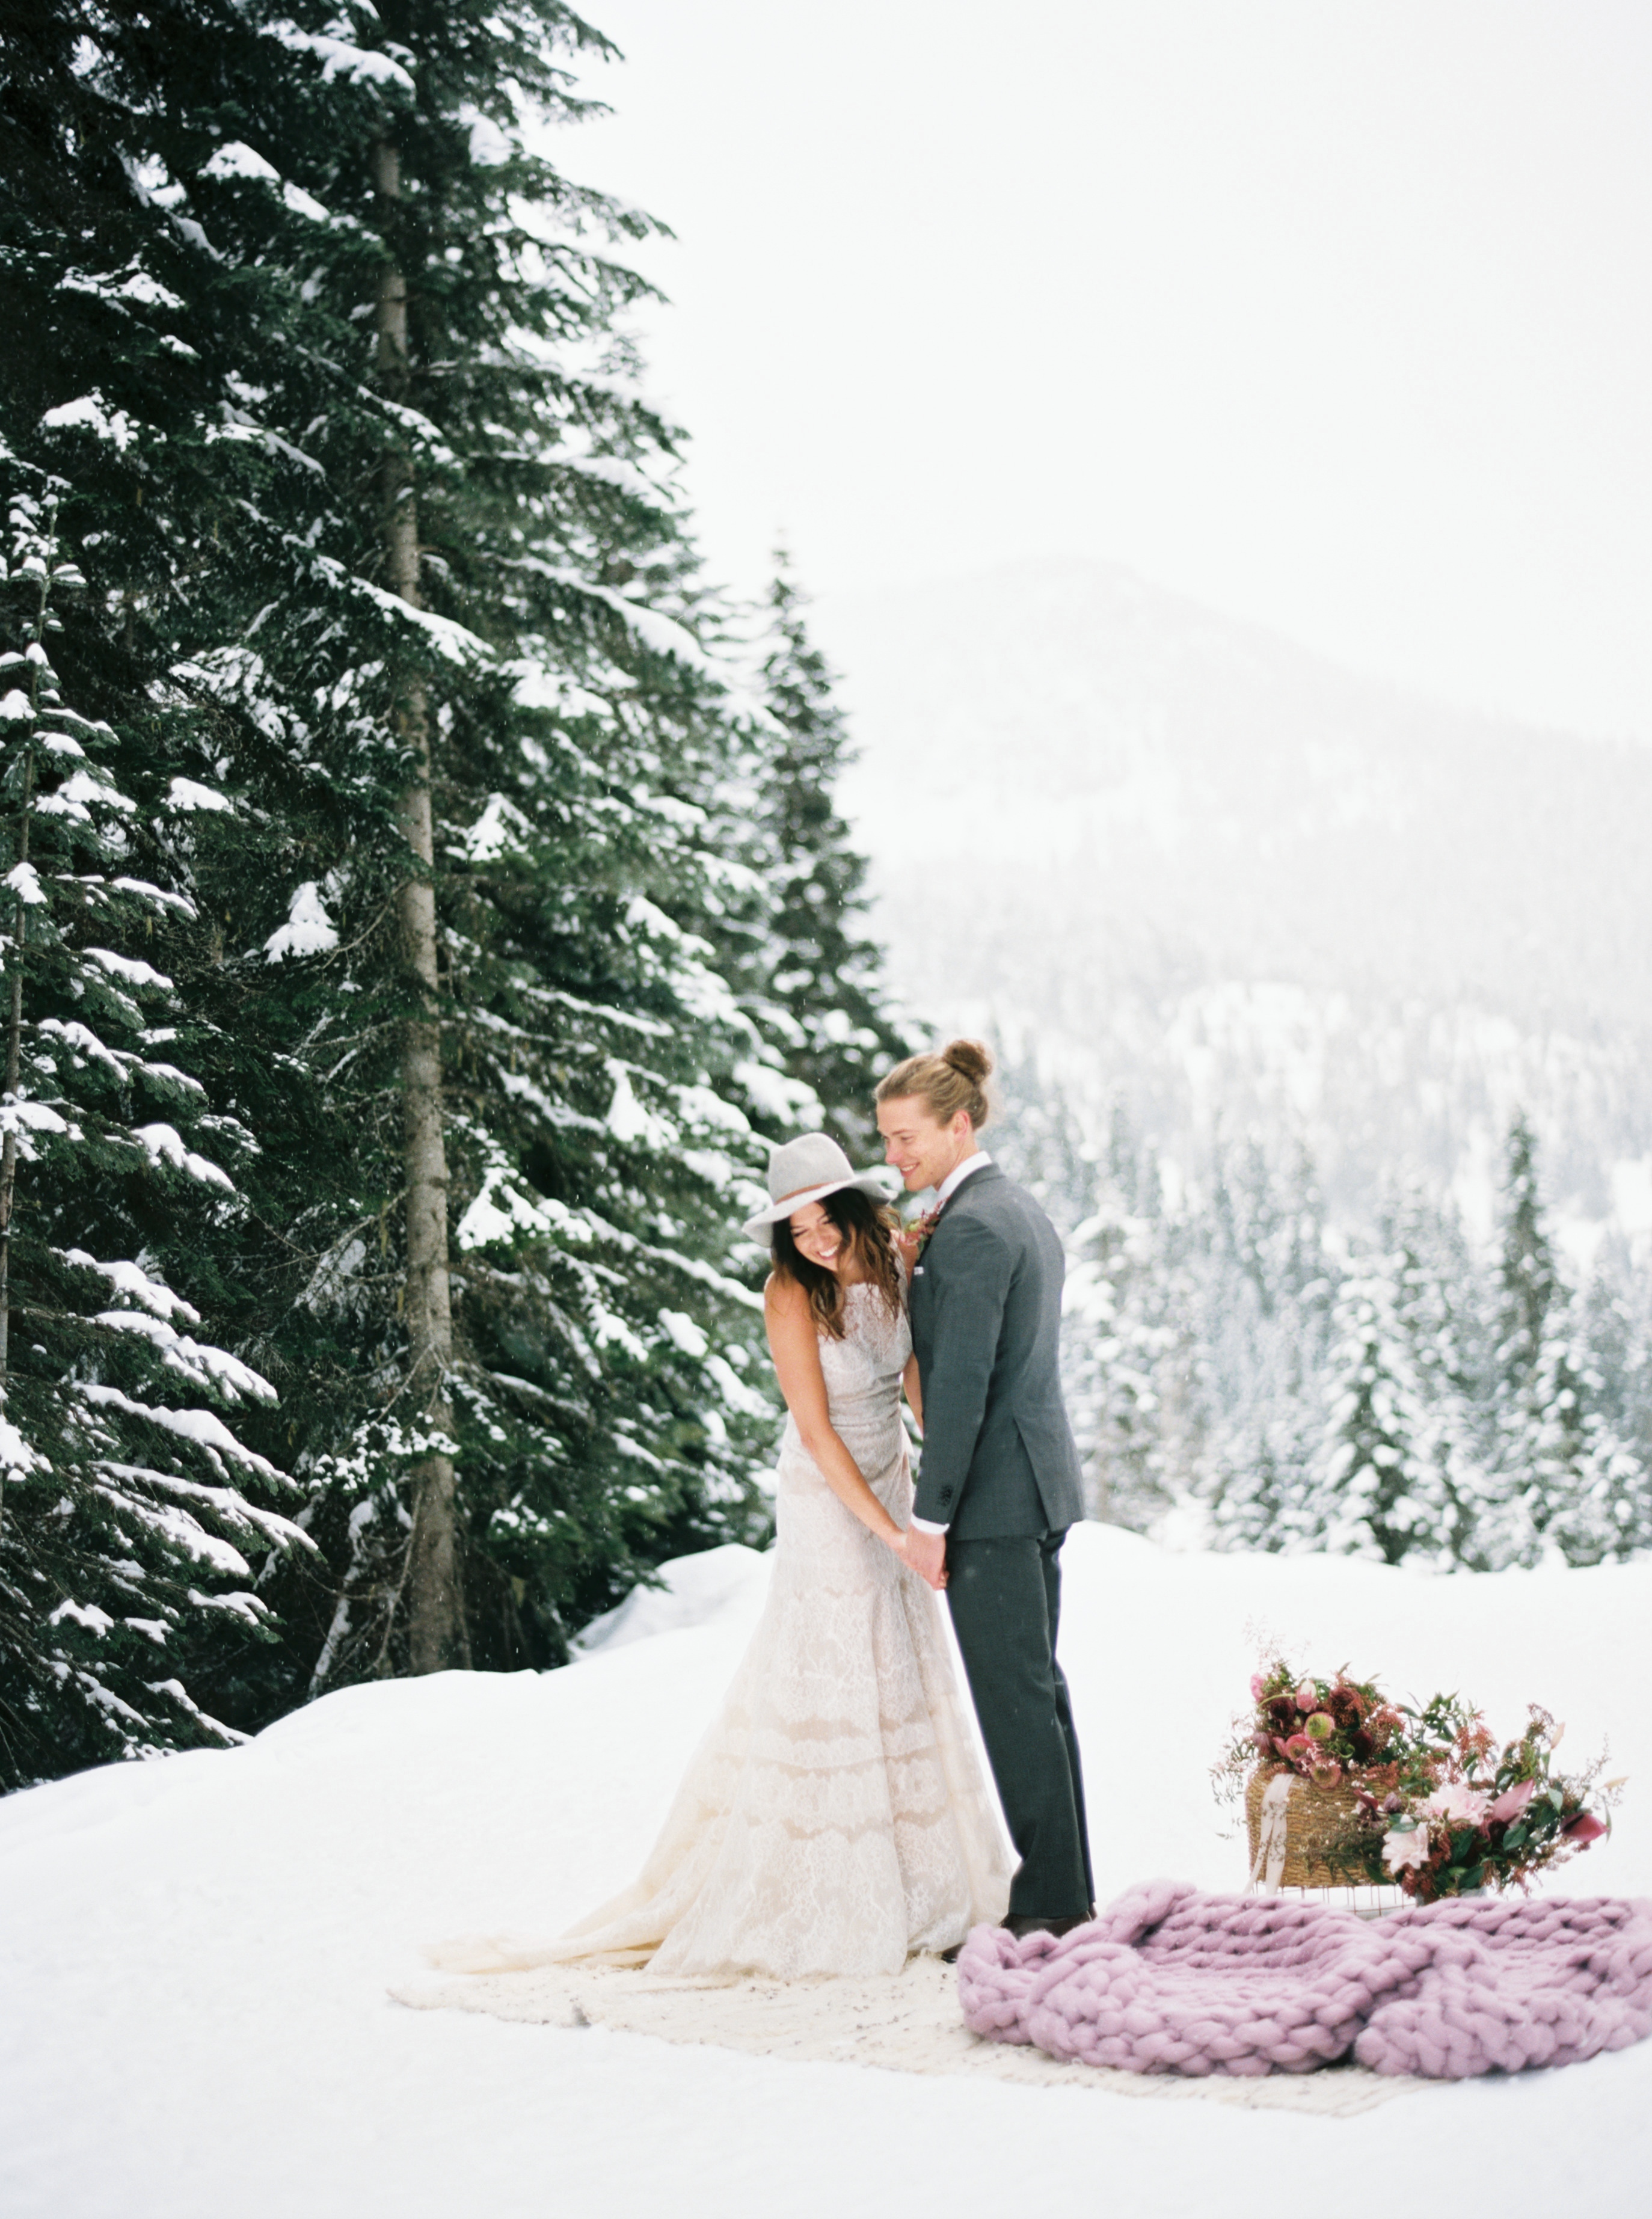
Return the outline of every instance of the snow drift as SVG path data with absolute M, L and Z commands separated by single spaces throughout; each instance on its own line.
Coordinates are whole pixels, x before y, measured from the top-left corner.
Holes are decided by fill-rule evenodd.
M 554 1930 L 616 1886 L 638 1862 L 761 1607 L 766 1560 L 685 1565 L 668 1588 L 670 1629 L 612 1640 L 564 1671 L 387 1682 L 344 1690 L 278 1723 L 246 1747 L 84 1773 L 0 1803 L 0 1977 L 9 2005 L 0 2057 L 0 2204 L 8 2213 L 194 2219 L 492 2212 L 894 2213 L 954 2200 L 975 2208 L 1092 2209 L 1098 2194 L 1140 2214 L 1261 2215 L 1277 2201 L 1281 2166 L 1307 2165 L 1355 2218 L 1391 2210 L 1398 2175 L 1357 2120 L 1272 2117 L 1211 2104 L 1110 2104 L 1061 2091 L 755 2058 L 599 2029 L 569 2030 L 398 2009 L 387 1989 L 422 1972 L 421 1943 L 456 1931 Z M 1618 1833 L 1558 1876 L 1556 1893 L 1652 1893 L 1645 1675 L 1652 1565 L 1430 1580 L 1348 1559 L 1174 1556 L 1115 1529 L 1089 1526 L 1071 1540 L 1063 1650 L 1084 1739 L 1102 1897 L 1163 1874 L 1218 1890 L 1241 1884 L 1243 1845 L 1224 1837 L 1206 1778 L 1266 1629 L 1309 1669 L 1351 1664 L 1401 1693 L 1458 1687 L 1510 1731 L 1536 1699 L 1568 1722 L 1568 1756 L 1611 1738 L 1614 1769 L 1632 1775 Z M 1587 2191 L 1593 2219 L 1639 2210 L 1652 2153 L 1652 2045 L 1560 2072 L 1429 2092 L 1405 2102 L 1403 2179 L 1446 2199 L 1528 2203 Z

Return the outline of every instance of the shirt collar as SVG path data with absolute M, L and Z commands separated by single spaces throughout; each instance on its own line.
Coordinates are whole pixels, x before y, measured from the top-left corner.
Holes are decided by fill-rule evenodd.
M 943 1206 L 968 1177 L 991 1162 L 991 1156 L 984 1149 L 979 1149 L 955 1166 L 936 1189 L 936 1209 Z

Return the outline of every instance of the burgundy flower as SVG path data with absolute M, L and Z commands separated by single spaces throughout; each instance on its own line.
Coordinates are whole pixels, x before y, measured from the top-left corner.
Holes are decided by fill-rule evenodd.
M 1490 1806 L 1486 1815 L 1490 1819 L 1510 1824 L 1521 1814 L 1532 1799 L 1536 1787 L 1536 1781 L 1529 1779 L 1516 1783 L 1497 1798 Z

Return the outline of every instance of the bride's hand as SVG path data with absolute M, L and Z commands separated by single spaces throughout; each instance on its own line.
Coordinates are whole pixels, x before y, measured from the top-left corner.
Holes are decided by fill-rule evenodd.
M 915 1571 L 939 1593 L 947 1583 L 944 1535 L 924 1532 L 910 1526 L 903 1532 L 896 1552 L 908 1567 Z

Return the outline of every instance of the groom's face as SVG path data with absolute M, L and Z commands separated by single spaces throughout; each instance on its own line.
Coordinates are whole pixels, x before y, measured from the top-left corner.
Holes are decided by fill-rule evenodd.
M 877 1122 L 885 1142 L 885 1160 L 900 1172 L 907 1190 L 915 1193 L 940 1184 L 974 1147 L 973 1130 L 967 1115 L 961 1110 L 947 1126 L 934 1120 L 922 1097 L 893 1097 L 877 1105 Z

